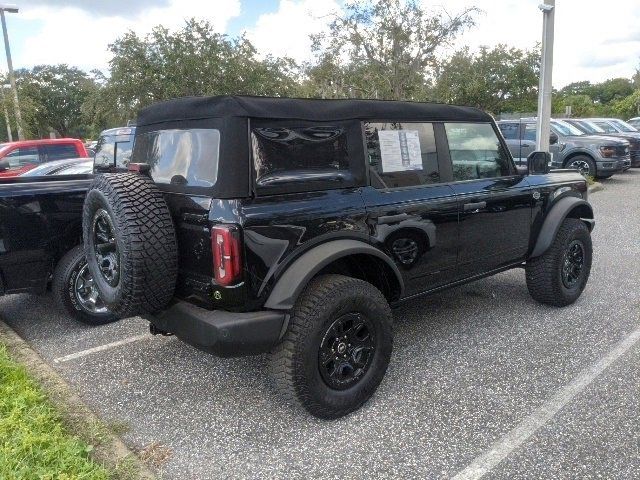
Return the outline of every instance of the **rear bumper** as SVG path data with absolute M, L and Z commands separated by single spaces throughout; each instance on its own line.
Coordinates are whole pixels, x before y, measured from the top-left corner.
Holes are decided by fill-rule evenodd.
M 236 313 L 219 310 L 209 310 L 201 308 L 186 302 L 178 301 L 165 310 L 155 315 L 146 316 L 153 326 L 160 331 L 174 334 L 182 340 L 206 352 L 223 357 L 235 357 L 265 353 L 272 349 L 278 342 L 288 323 L 288 316 L 285 312 L 273 311 L 262 311 L 242 313 Z

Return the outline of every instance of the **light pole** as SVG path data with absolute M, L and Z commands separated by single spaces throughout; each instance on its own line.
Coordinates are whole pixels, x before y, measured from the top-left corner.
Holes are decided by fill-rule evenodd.
M 544 3 L 539 5 L 539 9 L 543 12 L 543 26 L 542 49 L 539 89 L 538 98 L 536 151 L 549 151 L 551 106 L 553 53 L 554 32 L 555 0 L 544 0 Z
M 1 86 L 2 92 L 1 99 L 5 118 L 6 124 L 8 141 L 12 143 L 13 139 L 9 115 L 7 108 L 7 106 L 5 100 L 5 93 L 6 87 L 10 87 L 10 85 L 3 85 Z
M 8 36 L 5 17 L 5 12 L 14 13 L 18 13 L 19 10 L 17 6 L 13 4 L 0 4 L 0 18 L 2 25 L 5 46 L 9 76 L 9 78 L 14 98 L 14 105 L 17 128 L 18 139 L 23 141 L 24 137 L 22 127 L 22 121 L 15 79 L 12 62 Z

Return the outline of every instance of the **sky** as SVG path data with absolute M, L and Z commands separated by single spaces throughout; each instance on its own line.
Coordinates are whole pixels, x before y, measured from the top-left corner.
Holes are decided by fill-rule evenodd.
M 129 29 L 143 35 L 159 24 L 174 30 L 183 25 L 186 17 L 207 18 L 219 32 L 235 36 L 245 33 L 263 55 L 289 56 L 299 61 L 311 59 L 309 35 L 323 31 L 331 13 L 339 12 L 344 0 L 14 0 L 21 10 L 16 14 L 8 13 L 7 18 L 14 68 L 29 67 L 39 64 L 66 63 L 88 71 L 95 68 L 107 72 L 110 57 L 108 45 Z M 556 17 L 553 84 L 558 88 L 575 81 L 588 80 L 596 83 L 611 78 L 632 76 L 640 62 L 640 0 L 556 0 Z M 483 11 L 476 18 L 477 25 L 459 37 L 454 48 L 465 46 L 475 49 L 482 45 L 492 46 L 502 43 L 521 48 L 532 48 L 542 35 L 542 15 L 536 6 L 543 0 L 422 0 L 427 8 L 444 8 L 452 14 L 468 6 L 476 6 Z M 5 70 L 4 56 L 0 55 L 0 69 Z

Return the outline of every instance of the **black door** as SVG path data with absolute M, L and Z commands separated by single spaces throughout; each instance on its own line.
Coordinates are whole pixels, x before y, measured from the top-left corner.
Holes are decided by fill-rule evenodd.
M 405 283 L 405 297 L 449 283 L 454 279 L 458 244 L 458 208 L 453 189 L 447 184 L 442 182 L 433 124 L 409 122 L 381 122 L 364 123 L 367 146 L 367 155 L 369 166 L 369 186 L 362 190 L 372 242 L 393 258 L 403 275 Z
M 445 127 L 451 160 L 453 181 L 451 185 L 458 199 L 459 213 L 459 249 L 457 265 L 457 279 L 465 278 L 483 273 L 524 260 L 528 249 L 533 199 L 531 187 L 523 176 L 517 175 L 512 161 L 491 124 L 446 123 Z

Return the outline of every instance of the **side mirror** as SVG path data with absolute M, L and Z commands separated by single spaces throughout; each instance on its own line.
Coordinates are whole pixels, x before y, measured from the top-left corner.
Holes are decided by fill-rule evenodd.
M 5 160 L 0 160 L 0 171 L 4 171 L 10 168 L 10 163 L 8 159 L 3 159 Z
M 530 175 L 537 175 L 546 174 L 550 171 L 551 155 L 549 152 L 539 151 L 534 151 L 529 155 L 527 159 L 528 171 Z
M 551 145 L 558 143 L 559 139 L 558 135 L 556 133 L 552 132 L 551 131 L 549 140 Z

